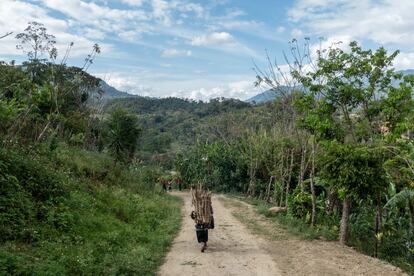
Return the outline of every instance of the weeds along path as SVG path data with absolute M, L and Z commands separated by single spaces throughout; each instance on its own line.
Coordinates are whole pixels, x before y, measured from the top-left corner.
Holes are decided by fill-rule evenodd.
M 223 203 L 217 196 L 213 196 L 213 206 L 215 219 L 216 229 L 209 231 L 209 241 L 207 250 L 203 253 L 200 252 L 200 247 L 197 242 L 195 232 L 194 223 L 189 216 L 192 210 L 190 193 L 175 193 L 175 195 L 182 197 L 185 202 L 182 213 L 183 218 L 182 229 L 174 241 L 170 251 L 167 256 L 165 261 L 158 274 L 168 276 L 178 275 L 182 276 L 197 275 L 258 275 L 262 276 L 271 275 L 282 275 L 272 258 L 264 248 L 266 241 L 256 236 L 249 231 L 246 226 L 233 216 L 230 209 L 226 208 Z
M 406 275 L 400 269 L 382 261 L 359 253 L 349 247 L 345 247 L 336 242 L 317 240 L 305 240 L 288 233 L 274 221 L 259 214 L 255 210 L 251 205 L 233 198 L 229 198 L 221 196 L 219 201 L 237 218 L 246 225 L 251 232 L 267 241 L 262 248 L 271 256 L 282 275 L 353 275 L 366 275 L 379 276 Z

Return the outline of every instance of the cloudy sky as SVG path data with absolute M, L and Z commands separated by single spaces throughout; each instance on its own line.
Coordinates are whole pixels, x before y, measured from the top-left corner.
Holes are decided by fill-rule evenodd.
M 94 43 L 100 44 L 103 50 L 89 71 L 119 89 L 130 93 L 157 97 L 174 96 L 204 100 L 220 96 L 246 99 L 261 91 L 253 86 L 255 75 L 252 69 L 254 61 L 260 66 L 265 65 L 265 50 L 282 62 L 282 52 L 288 49 L 288 41 L 293 38 L 309 37 L 316 44 L 319 37 L 324 37 L 326 45 L 332 42 L 357 40 L 365 47 L 375 48 L 382 45 L 391 50 L 400 49 L 401 53 L 394 65 L 400 69 L 414 68 L 414 0 L 220 0 L 26 0 L 0 0 L 0 35 L 13 30 L 13 35 L 0 40 L 0 60 L 24 60 L 24 56 L 15 47 L 17 42 L 14 35 L 22 31 L 30 20 L 43 23 L 51 34 L 56 36 L 61 56 L 70 42 L 75 42 L 68 64 L 80 66 Z

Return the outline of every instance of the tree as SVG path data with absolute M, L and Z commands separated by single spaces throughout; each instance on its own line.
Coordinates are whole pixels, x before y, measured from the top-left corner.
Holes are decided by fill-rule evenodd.
M 134 156 L 137 146 L 137 141 L 140 135 L 141 130 L 138 126 L 137 120 L 136 116 L 129 114 L 126 110 L 122 109 L 115 109 L 110 115 L 107 123 L 108 135 L 108 146 L 110 150 L 114 156 L 116 161 L 122 161 L 126 162 L 131 160 Z
M 34 22 L 29 22 L 27 27 L 23 33 L 16 34 L 16 39 L 20 40 L 20 43 L 15 47 L 21 50 L 26 53 L 30 61 L 39 61 L 40 57 L 45 53 L 48 53 L 51 59 L 56 59 L 57 55 L 57 50 L 55 47 L 56 41 L 55 36 L 47 33 L 46 29 L 43 24 L 33 21 Z
M 380 99 L 386 97 L 392 86 L 392 81 L 398 77 L 392 66 L 392 62 L 397 55 L 398 51 L 388 55 L 386 50 L 382 47 L 374 52 L 370 50 L 364 50 L 355 42 L 350 42 L 348 51 L 335 47 L 317 52 L 318 56 L 314 69 L 306 73 L 297 69 L 292 71 L 293 77 L 299 81 L 307 90 L 299 99 L 303 115 L 300 119 L 301 125 L 312 133 L 320 140 L 334 140 L 339 141 L 336 147 L 344 154 L 349 154 L 350 158 L 355 154 L 346 144 L 354 145 L 355 151 L 360 145 L 372 143 L 382 135 L 379 126 L 384 124 L 381 117 Z M 340 240 L 343 245 L 346 241 L 350 209 L 353 190 L 364 184 L 363 180 L 350 183 L 339 181 L 336 188 L 343 191 L 343 208 L 342 212 Z M 339 163 L 335 163 L 338 167 L 330 166 L 330 170 L 338 175 L 324 174 L 329 179 L 338 179 L 342 175 L 347 175 L 344 167 Z M 331 152 L 335 157 L 336 153 Z
M 386 191 L 387 187 L 386 173 L 383 167 L 384 152 L 380 147 L 356 144 L 346 144 L 335 142 L 326 142 L 324 145 L 325 153 L 319 158 L 322 165 L 320 174 L 325 181 L 332 187 L 336 189 L 343 200 L 343 209 L 340 228 L 340 243 L 345 244 L 347 240 L 348 222 L 352 202 L 361 199 L 365 200 L 370 199 L 377 200 L 377 196 Z

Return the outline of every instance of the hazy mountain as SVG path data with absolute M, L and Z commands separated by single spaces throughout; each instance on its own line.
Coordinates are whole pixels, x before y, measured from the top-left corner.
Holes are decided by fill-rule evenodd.
M 102 80 L 100 80 L 99 87 L 99 88 L 103 93 L 103 99 L 109 100 L 112 99 L 120 98 L 133 97 L 137 97 L 137 95 L 133 95 L 126 92 L 120 91 L 117 89 L 109 85 L 109 84 Z
M 258 94 L 257 95 L 246 100 L 246 102 L 254 104 L 259 104 L 267 102 L 272 101 L 277 97 L 277 92 L 270 89 Z
M 270 89 L 258 94 L 255 96 L 246 100 L 246 102 L 253 104 L 260 104 L 272 101 L 276 99 L 280 93 L 281 92 L 287 92 L 291 89 L 289 87 L 285 86 L 280 86 L 278 90 L 276 90 Z

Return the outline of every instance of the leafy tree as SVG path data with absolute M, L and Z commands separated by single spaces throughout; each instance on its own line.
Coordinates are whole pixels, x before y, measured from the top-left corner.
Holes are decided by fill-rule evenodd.
M 298 70 L 292 72 L 294 77 L 301 82 L 308 92 L 300 98 L 300 105 L 303 115 L 300 121 L 302 126 L 309 130 L 322 140 L 333 139 L 343 144 L 371 143 L 381 136 L 380 125 L 382 125 L 380 104 L 379 99 L 386 97 L 392 86 L 392 81 L 400 76 L 393 71 L 392 62 L 397 55 L 398 51 L 388 55 L 386 50 L 382 47 L 375 51 L 362 49 L 356 42 L 351 42 L 349 52 L 336 47 L 332 47 L 326 50 L 318 51 L 318 57 L 314 70 L 305 74 Z M 341 243 L 345 243 L 348 229 L 348 219 L 350 211 L 352 190 L 360 188 L 354 186 L 363 185 L 364 181 L 359 181 L 348 183 L 340 181 L 337 186 L 337 190 L 344 190 L 343 205 L 340 239 Z M 329 179 L 335 179 L 346 173 L 345 167 L 338 163 L 338 167 L 330 166 L 331 173 L 336 173 L 337 177 L 329 177 Z M 335 144 L 337 149 L 343 154 L 349 154 L 350 159 L 356 152 L 346 146 Z M 330 148 L 327 153 L 332 153 Z
M 111 113 L 107 123 L 108 142 L 108 146 L 117 161 L 131 161 L 134 156 L 137 146 L 137 141 L 142 130 L 138 126 L 136 116 L 130 114 L 124 109 L 115 109 Z

